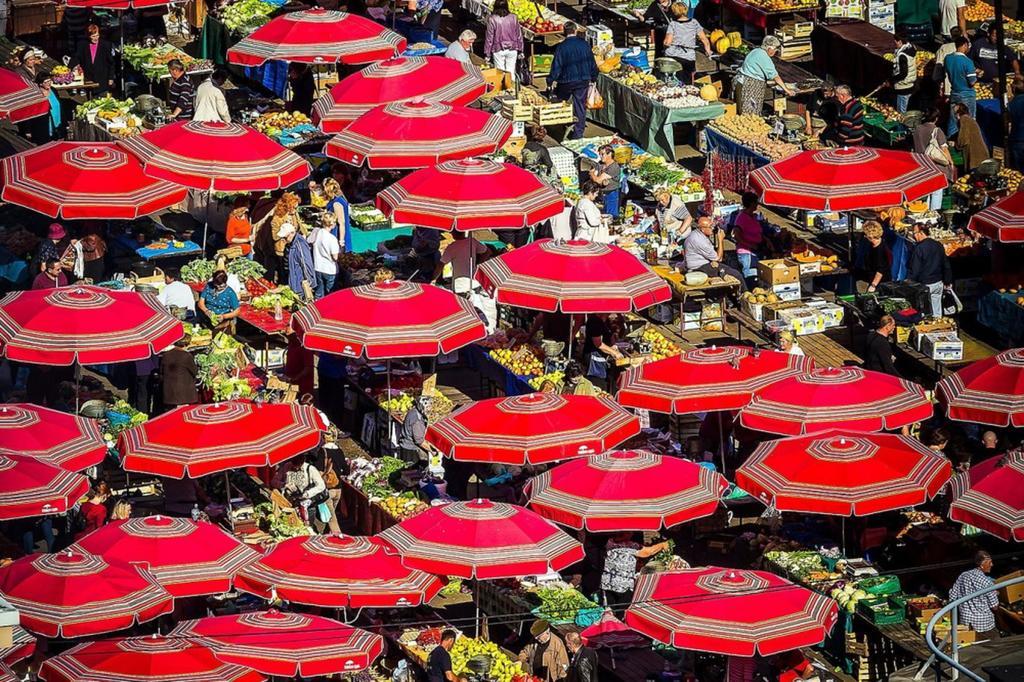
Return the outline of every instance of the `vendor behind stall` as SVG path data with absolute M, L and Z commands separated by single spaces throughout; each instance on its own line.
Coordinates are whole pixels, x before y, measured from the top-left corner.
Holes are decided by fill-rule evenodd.
M 738 114 L 761 114 L 768 85 L 773 82 L 780 87 L 787 96 L 792 96 L 795 92 L 788 87 L 780 76 L 772 60 L 781 46 L 780 40 L 774 36 L 767 36 L 763 39 L 761 47 L 752 49 L 744 59 L 734 82 L 737 87 Z
M 858 98 L 854 98 L 849 85 L 840 85 L 835 88 L 835 99 L 838 105 L 837 116 L 834 125 L 826 127 L 820 136 L 821 143 L 830 143 L 842 147 L 858 146 L 864 143 L 864 134 L 863 123 L 864 109 Z
M 971 45 L 969 55 L 980 72 L 978 80 L 984 83 L 995 83 L 998 79 L 998 57 L 997 34 L 995 21 L 986 27 L 979 28 Z M 1021 76 L 1021 67 L 1018 59 L 1008 49 L 1009 64 L 1015 76 Z
M 696 47 L 699 40 L 703 47 L 706 55 L 711 58 L 711 47 L 704 29 L 695 19 L 691 19 L 688 6 L 680 2 L 674 2 L 671 7 L 672 20 L 669 25 L 664 41 L 665 47 L 665 55 L 674 59 L 683 67 L 677 76 L 683 84 L 688 85 L 692 84 L 696 68 Z
M 606 542 L 604 566 L 601 578 L 601 588 L 604 598 L 605 606 L 621 613 L 632 601 L 638 567 L 638 561 L 652 557 L 671 546 L 666 540 L 645 546 L 634 540 L 634 532 L 619 532 Z
M 591 169 L 589 175 L 591 180 L 598 185 L 603 200 L 604 212 L 614 218 L 619 215 L 621 191 L 623 178 L 621 166 L 614 159 L 614 148 L 606 143 L 599 148 L 599 161 L 595 168 Z
M 881 224 L 874 220 L 865 222 L 863 229 L 863 239 L 867 242 L 867 246 L 863 265 L 860 269 L 859 278 L 866 282 L 868 292 L 874 292 L 878 285 L 891 279 L 892 255 L 891 251 L 885 243 L 883 238 L 884 234 Z
M 682 241 L 691 233 L 693 218 L 682 199 L 677 195 L 664 188 L 656 191 L 654 195 L 657 202 L 655 209 L 655 214 L 662 237 L 676 241 Z
M 665 57 L 665 39 L 671 19 L 670 9 L 672 5 L 672 0 L 654 0 L 643 13 L 637 8 L 633 13 L 653 29 L 655 50 L 655 58 Z
M 174 343 L 174 346 L 160 355 L 160 371 L 162 386 L 162 400 L 164 409 L 170 409 L 183 405 L 194 404 L 200 401 L 196 384 L 198 372 L 198 367 L 192 355 L 186 350 L 189 344 L 189 337 L 186 336 Z
M 544 682 L 560 682 L 566 679 L 569 665 L 569 657 L 564 644 L 552 631 L 549 621 L 544 620 L 536 620 L 530 628 L 530 633 L 534 640 L 521 651 L 518 658 L 523 667 L 526 671 Z
M 600 186 L 595 182 L 588 180 L 583 183 L 580 197 L 570 216 L 570 222 L 574 230 L 573 239 L 602 243 L 610 241 L 606 225 L 602 219 L 601 212 L 596 203 L 596 199 L 600 193 Z
M 746 285 L 743 275 L 737 270 L 723 264 L 724 240 L 720 230 L 713 223 L 710 217 L 705 216 L 698 219 L 697 224 L 697 229 L 691 231 L 684 243 L 685 253 L 685 265 L 687 272 L 700 271 L 711 277 L 722 277 L 729 274 L 740 282 L 740 291 L 746 291 Z
M 216 330 L 222 330 L 227 329 L 238 315 L 240 302 L 237 295 L 232 288 L 228 286 L 228 274 L 222 270 L 217 270 L 201 293 L 198 303 L 199 310 L 207 316 Z

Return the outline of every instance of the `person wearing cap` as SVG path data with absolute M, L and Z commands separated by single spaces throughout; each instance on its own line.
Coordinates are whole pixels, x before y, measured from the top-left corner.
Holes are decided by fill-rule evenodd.
M 750 51 L 745 58 L 738 72 L 740 85 L 740 96 L 738 100 L 738 114 L 761 114 L 767 87 L 771 83 L 778 85 L 788 97 L 795 94 L 793 90 L 787 86 L 777 71 L 772 59 L 781 47 L 781 41 L 773 36 L 765 36 L 761 46 Z
M 45 265 L 47 261 L 52 260 L 61 261 L 70 243 L 65 230 L 59 223 L 52 223 L 48 229 L 47 238 L 40 242 L 34 261 L 37 265 L 37 271 L 41 272 L 45 270 Z
M 34 83 L 36 74 L 40 71 L 43 57 L 43 53 L 38 49 L 28 46 L 24 46 L 17 49 L 13 54 L 17 65 L 13 70 L 30 82 Z
M 544 682 L 560 682 L 566 679 L 568 673 L 569 661 L 567 650 L 561 639 L 554 635 L 549 622 L 545 620 L 536 620 L 532 625 L 530 631 L 534 641 L 529 644 L 520 652 L 518 659 L 526 672 L 535 676 Z
M 208 317 L 215 328 L 220 329 L 226 328 L 239 313 L 239 300 L 237 294 L 228 284 L 228 274 L 223 270 L 217 270 L 201 293 L 198 302 L 198 309 Z
M 979 641 L 1000 639 L 1001 635 L 996 625 L 995 613 L 999 605 L 998 596 L 994 590 L 961 603 L 958 607 L 960 623 L 968 625 L 976 632 Z M 992 556 L 987 551 L 978 551 L 974 558 L 974 567 L 959 575 L 949 593 L 950 600 L 955 600 L 991 587 L 995 584 L 993 578 L 989 575 L 993 566 Z
M 282 224 L 278 230 L 277 238 L 285 241 L 285 259 L 287 266 L 289 287 L 299 296 L 305 299 L 311 298 L 315 290 L 317 278 L 313 258 L 312 247 L 306 239 L 296 239 L 297 232 L 295 227 L 290 221 Z
M 74 55 L 71 67 L 80 66 L 86 81 L 93 82 L 99 86 L 92 93 L 97 96 L 107 94 L 114 86 L 115 63 L 112 45 L 107 41 L 101 38 L 100 30 L 96 24 L 89 24 L 87 28 L 88 41 L 79 45 L 77 51 Z

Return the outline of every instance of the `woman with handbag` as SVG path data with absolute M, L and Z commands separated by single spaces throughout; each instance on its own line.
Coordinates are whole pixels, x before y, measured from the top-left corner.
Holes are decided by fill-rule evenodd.
M 924 113 L 921 122 L 914 130 L 912 135 L 913 139 L 914 152 L 925 155 L 939 167 L 947 177 L 947 181 L 951 183 L 955 180 L 955 169 L 944 132 L 937 124 L 939 117 L 938 109 L 933 108 Z M 939 189 L 929 195 L 929 208 L 933 210 L 941 210 L 943 190 Z
M 330 507 L 331 496 L 321 473 L 315 465 L 317 457 L 316 451 L 310 451 L 299 465 L 287 472 L 283 490 L 287 498 L 298 505 L 308 525 L 317 532 L 323 532 L 325 525 L 329 527 L 332 533 L 340 534 L 341 530 L 336 515 Z

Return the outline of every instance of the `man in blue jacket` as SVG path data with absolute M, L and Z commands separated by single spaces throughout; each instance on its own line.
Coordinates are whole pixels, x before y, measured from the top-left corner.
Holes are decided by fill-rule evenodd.
M 930 226 L 918 223 L 914 225 L 912 236 L 916 243 L 908 263 L 907 279 L 925 285 L 929 293 L 932 317 L 942 317 L 942 297 L 944 289 L 951 287 L 953 280 L 951 266 L 943 246 L 936 240 L 930 237 Z
M 575 123 L 571 139 L 579 139 L 583 137 L 586 120 L 586 111 L 585 102 L 589 84 L 596 82 L 598 74 L 597 65 L 590 45 L 578 35 L 579 28 L 572 22 L 565 22 L 564 27 L 565 40 L 556 47 L 549 76 L 549 83 L 560 101 L 572 100 Z

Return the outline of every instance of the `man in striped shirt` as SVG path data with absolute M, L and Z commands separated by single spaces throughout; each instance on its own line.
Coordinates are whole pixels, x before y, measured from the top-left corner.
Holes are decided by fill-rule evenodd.
M 998 606 L 998 597 L 994 590 L 961 603 L 958 608 L 960 623 L 966 624 L 976 631 L 979 640 L 996 640 L 1000 638 L 1000 633 L 996 625 L 994 613 Z M 986 551 L 978 551 L 974 558 L 976 568 L 965 571 L 957 578 L 949 594 L 950 600 L 954 600 L 993 586 L 995 581 L 988 575 L 993 567 L 992 557 Z
M 850 87 L 846 85 L 841 85 L 835 88 L 835 95 L 839 105 L 839 115 L 837 121 L 837 141 L 842 146 L 858 146 L 864 143 L 863 123 L 863 108 L 859 100 L 853 97 Z
M 191 120 L 194 114 L 194 100 L 195 94 L 193 86 L 186 73 L 181 61 L 174 59 L 168 62 L 168 69 L 171 75 L 171 81 L 168 87 L 168 106 L 171 110 L 170 118 L 176 120 Z

